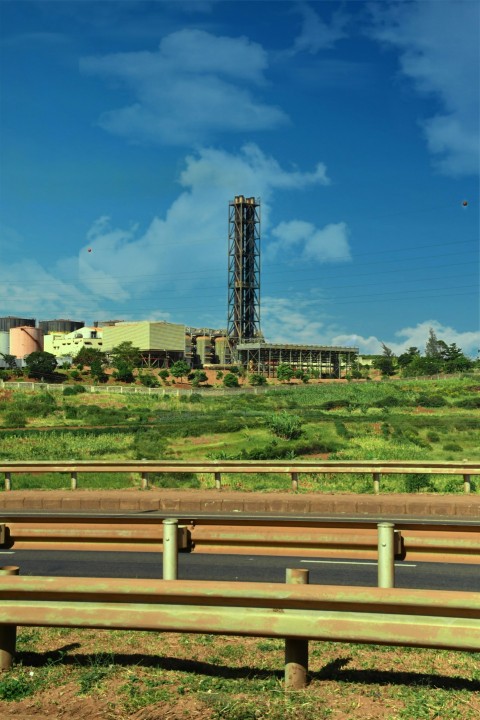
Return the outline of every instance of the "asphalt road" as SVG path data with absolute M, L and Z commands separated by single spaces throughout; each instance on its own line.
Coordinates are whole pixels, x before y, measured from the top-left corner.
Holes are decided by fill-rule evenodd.
M 191 554 L 179 553 L 179 579 L 231 581 L 285 582 L 285 568 L 302 568 L 310 570 L 310 584 L 362 586 L 377 586 L 377 565 L 371 561 L 299 558 L 268 556 Z M 0 551 L 0 566 L 19 565 L 21 575 L 69 576 L 74 577 L 162 578 L 162 553 L 59 551 Z M 395 564 L 395 587 L 480 592 L 480 566 L 471 564 L 431 563 L 399 562 Z

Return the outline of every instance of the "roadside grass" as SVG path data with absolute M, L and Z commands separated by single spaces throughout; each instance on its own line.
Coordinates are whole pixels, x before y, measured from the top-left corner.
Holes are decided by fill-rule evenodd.
M 478 401 L 480 397 L 480 383 L 469 377 L 462 379 L 422 380 L 364 383 L 330 383 L 292 388 L 283 387 L 258 395 L 207 396 L 100 395 L 87 393 L 64 397 L 42 392 L 13 392 L 0 403 L 0 460 L 113 460 L 117 459 L 228 460 L 399 460 L 480 461 Z M 410 479 L 406 476 L 384 475 L 380 487 L 384 492 L 462 492 L 461 478 L 436 476 Z M 372 492 L 371 476 L 338 475 L 300 476 L 300 492 Z M 284 490 L 290 487 L 290 478 L 276 475 L 254 476 L 246 474 L 221 478 L 223 486 L 249 491 Z M 140 475 L 94 474 L 79 476 L 78 487 L 111 489 L 140 486 Z M 13 477 L 14 488 L 68 488 L 71 481 L 68 476 L 23 475 Z M 212 478 L 193 475 L 182 477 L 175 473 L 168 476 L 151 476 L 151 485 L 162 487 L 212 487 Z M 15 427 L 14 419 L 23 419 L 25 427 Z
M 313 641 L 309 643 L 309 686 L 304 690 L 285 694 L 283 688 L 284 642 L 278 639 L 163 633 L 35 628 L 19 628 L 17 665 L 0 677 L 0 709 L 4 718 L 23 717 L 34 707 L 49 716 L 55 707 L 71 708 L 71 717 L 95 704 L 95 717 L 100 720 L 165 717 L 180 718 L 194 717 L 203 720 L 343 720 L 347 717 L 353 720 L 476 720 L 480 713 L 480 671 L 474 655 L 467 653 Z

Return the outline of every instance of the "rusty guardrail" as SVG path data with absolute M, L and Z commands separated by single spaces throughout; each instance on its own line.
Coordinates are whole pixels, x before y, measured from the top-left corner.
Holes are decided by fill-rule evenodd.
M 6 568 L 0 575 L 0 658 L 4 669 L 10 668 L 15 649 L 15 626 L 75 627 L 197 633 L 363 643 L 473 651 L 480 651 L 480 596 L 476 593 L 382 588 L 346 587 L 293 584 L 169 580 L 77 578 L 20 576 L 9 574 L 15 568 Z
M 337 519 L 317 520 L 297 518 L 269 519 L 242 519 L 237 516 L 222 519 L 190 516 L 178 518 L 178 550 L 198 553 L 276 555 L 299 557 L 331 557 L 363 559 L 377 559 L 377 521 L 358 520 L 354 522 Z M 20 550 L 71 550 L 163 552 L 163 518 L 144 515 L 108 517 L 77 515 L 56 515 L 26 514 L 0 517 L 0 539 L 3 524 L 4 546 Z M 412 561 L 467 563 L 480 563 L 480 523 L 470 523 L 421 521 L 395 519 L 395 555 L 399 558 Z
M 380 491 L 381 476 L 385 474 L 445 474 L 462 476 L 465 494 L 471 492 L 471 475 L 480 475 L 480 464 L 472 462 L 400 461 L 295 461 L 288 463 L 281 461 L 222 461 L 199 462 L 142 460 L 141 461 L 0 461 L 0 470 L 5 476 L 5 490 L 12 490 L 12 475 L 16 473 L 41 474 L 49 472 L 70 474 L 70 486 L 72 490 L 78 488 L 78 473 L 108 473 L 112 472 L 141 474 L 141 489 L 147 489 L 149 481 L 148 473 L 212 473 L 216 489 L 221 490 L 222 485 L 221 474 L 256 473 L 274 473 L 290 475 L 292 489 L 297 490 L 299 486 L 299 474 L 308 474 L 362 473 L 372 475 L 373 489 L 377 495 Z

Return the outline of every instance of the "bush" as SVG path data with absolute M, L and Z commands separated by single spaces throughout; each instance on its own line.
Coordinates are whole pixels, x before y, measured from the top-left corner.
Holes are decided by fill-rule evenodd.
M 451 442 L 449 443 L 445 443 L 441 448 L 445 451 L 461 452 L 463 450 L 462 446 L 457 443 Z
M 64 396 L 73 395 L 84 393 L 86 392 L 86 388 L 82 385 L 78 385 L 74 386 L 65 386 L 63 389 L 63 394 Z
M 230 372 L 225 375 L 223 379 L 223 383 L 224 387 L 232 388 L 237 387 L 239 386 L 238 377 L 234 374 Z
M 251 374 L 249 377 L 249 384 L 252 386 L 262 386 L 267 384 L 267 380 L 265 376 L 261 374 Z
M 21 428 L 25 427 L 27 424 L 27 417 L 25 413 L 18 409 L 13 408 L 6 411 L 4 415 L 4 424 L 6 427 Z
M 271 415 L 267 420 L 267 426 L 276 436 L 290 440 L 299 438 L 302 433 L 302 422 L 300 417 L 289 414 L 285 412 Z
M 142 385 L 146 387 L 152 388 L 160 386 L 159 385 L 159 383 L 157 379 L 154 375 L 150 374 L 140 374 L 139 379 Z
M 156 430 L 143 430 L 135 433 L 133 445 L 135 458 L 138 459 L 155 460 L 164 458 L 167 444 L 166 439 L 163 434 Z
M 480 397 L 472 397 L 470 398 L 465 398 L 461 400 L 456 401 L 454 406 L 466 409 L 476 409 L 480 408 Z
M 418 492 L 422 490 L 431 490 L 432 488 L 431 477 L 427 474 L 421 473 L 419 474 L 410 474 L 406 475 L 404 483 L 406 492 Z
M 417 404 L 423 407 L 435 408 L 436 407 L 442 407 L 448 404 L 445 398 L 439 395 L 430 394 L 426 393 L 420 393 L 417 398 Z

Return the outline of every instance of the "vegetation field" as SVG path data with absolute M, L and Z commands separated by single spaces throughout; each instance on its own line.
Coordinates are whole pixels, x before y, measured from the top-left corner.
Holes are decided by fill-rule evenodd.
M 359 382 L 277 387 L 259 395 L 233 394 L 221 397 L 197 393 L 185 396 L 105 395 L 84 392 L 77 385 L 75 394 L 67 393 L 0 391 L 0 460 L 176 459 L 181 460 L 220 459 L 265 460 L 283 459 L 378 460 L 480 460 L 479 425 L 480 395 L 480 377 L 471 375 L 458 379 Z M 461 477 L 420 475 L 384 476 L 382 487 L 383 491 L 417 491 L 462 492 Z M 300 491 L 342 491 L 371 492 L 372 484 L 369 475 L 307 475 L 300 478 Z M 232 489 L 265 491 L 287 489 L 285 476 L 230 475 L 221 480 Z M 88 474 L 79 477 L 79 487 L 90 488 L 138 487 L 140 476 Z M 149 477 L 154 486 L 197 488 L 212 486 L 212 476 L 168 474 Z M 15 476 L 15 488 L 68 488 L 69 477 L 58 475 Z

